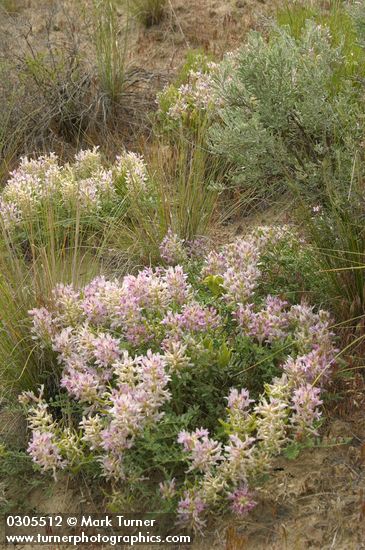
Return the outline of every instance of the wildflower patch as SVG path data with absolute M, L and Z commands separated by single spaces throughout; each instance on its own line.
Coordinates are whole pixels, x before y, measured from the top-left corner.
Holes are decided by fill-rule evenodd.
M 39 393 L 26 392 L 19 397 L 27 409 L 28 421 L 32 434 L 28 450 L 34 461 L 43 471 L 55 474 L 60 469 L 74 472 L 93 465 L 98 475 L 113 481 L 112 501 L 134 503 L 136 508 L 154 504 L 158 510 L 176 513 L 178 523 L 198 531 L 203 529 L 208 513 L 221 513 L 228 508 L 238 515 L 248 514 L 258 503 L 255 487 L 270 469 L 272 459 L 292 443 L 318 433 L 323 392 L 333 370 L 336 351 L 328 313 L 315 310 L 307 304 L 290 304 L 279 296 L 263 295 L 260 288 L 263 251 L 275 241 L 284 238 L 289 229 L 260 227 L 251 234 L 203 257 L 192 256 L 183 241 L 169 231 L 161 245 L 161 253 L 166 263 L 154 269 L 148 268 L 113 282 L 99 276 L 81 289 L 59 285 L 54 290 L 51 304 L 30 312 L 33 319 L 33 334 L 36 344 L 53 350 L 60 365 L 57 414 L 52 414 L 52 406 L 46 399 L 50 389 L 43 387 Z M 62 414 L 67 408 L 72 414 Z

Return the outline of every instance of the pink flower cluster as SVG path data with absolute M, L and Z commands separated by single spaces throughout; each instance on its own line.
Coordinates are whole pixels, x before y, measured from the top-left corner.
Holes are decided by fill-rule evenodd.
M 167 372 L 165 358 L 148 350 L 147 355 L 132 357 L 125 351 L 122 357 L 114 362 L 113 371 L 117 381 L 112 385 L 102 385 L 95 372 L 66 369 L 60 384 L 78 400 L 91 402 L 93 407 L 85 407 L 85 416 L 79 426 L 82 431 L 81 441 L 89 445 L 90 449 L 97 453 L 103 467 L 105 476 L 123 480 L 123 452 L 132 446 L 135 438 L 147 424 L 152 424 L 159 421 L 163 415 L 162 407 L 171 396 L 168 386 L 170 378 Z M 32 439 L 27 449 L 34 461 L 45 470 L 54 470 L 67 466 L 70 450 L 66 446 L 73 434 L 69 433 L 65 442 L 63 429 L 55 423 L 48 411 L 48 407 L 43 398 L 41 389 L 40 397 L 24 396 L 23 400 L 31 403 L 28 412 L 28 419 L 32 432 Z
M 159 247 L 161 259 L 169 265 L 184 264 L 191 259 L 199 259 L 203 258 L 209 246 L 209 239 L 202 237 L 197 237 L 191 241 L 182 239 L 169 228 Z
M 42 307 L 43 308 L 36 308 L 29 311 L 29 313 L 32 317 L 33 325 L 31 330 L 33 334 L 33 338 L 39 340 L 42 344 L 46 345 L 50 343 L 56 331 L 56 327 L 51 313 L 46 308 Z
M 194 433 L 180 432 L 178 439 L 178 442 L 182 444 L 184 448 L 184 450 L 190 453 L 191 465 L 189 470 L 207 471 L 213 466 L 217 464 L 222 458 L 222 444 L 217 441 L 210 438 L 208 430 L 202 429 L 197 429 Z
M 208 254 L 205 266 L 202 273 L 207 276 L 212 275 L 221 276 L 225 299 L 231 304 L 237 303 L 246 302 L 253 293 L 261 273 L 258 266 L 260 256 L 258 246 L 251 240 L 238 239 L 233 243 L 225 246 L 220 253 L 213 251 Z
M 26 394 L 21 399 L 28 404 L 28 419 L 33 436 L 28 449 L 34 461 L 45 470 L 55 471 L 80 461 L 83 454 L 92 454 L 99 460 L 104 475 L 115 481 L 128 481 L 124 457 L 146 427 L 153 428 L 163 417 L 167 402 L 173 399 L 174 382 L 187 370 L 192 380 L 202 358 L 215 361 L 221 350 L 217 349 L 223 341 L 235 354 L 235 339 L 243 334 L 260 345 L 268 347 L 278 341 L 289 343 L 290 352 L 281 365 L 281 376 L 266 384 L 259 398 L 254 401 L 240 379 L 226 398 L 226 417 L 222 422 L 224 436 L 214 434 L 203 428 L 180 432 L 177 439 L 187 457 L 186 480 L 183 484 L 175 479 L 161 483 L 160 489 L 164 498 L 179 499 L 177 511 L 180 522 L 200 531 L 205 525 L 204 516 L 208 509 L 220 510 L 229 503 L 234 514 L 247 514 L 257 504 L 250 488 L 259 475 L 269 470 L 272 459 L 291 441 L 315 434 L 321 417 L 322 391 L 332 371 L 336 353 L 329 315 L 304 304 L 292 306 L 274 295 L 259 301 L 254 293 L 259 283 L 261 251 L 275 234 L 262 228 L 252 235 L 224 247 L 222 251 L 209 253 L 197 285 L 188 281 L 188 275 L 180 265 L 144 269 L 119 281 L 98 277 L 83 288 L 76 289 L 69 285 L 57 285 L 48 308 L 33 309 L 30 313 L 33 320 L 32 334 L 41 345 L 53 349 L 61 366 L 61 387 L 80 404 L 84 416 L 77 429 L 66 429 L 52 418 L 42 395 Z M 217 276 L 221 282 L 222 294 L 207 296 L 204 288 L 203 300 L 200 291 L 207 275 Z M 191 282 L 197 276 L 192 269 Z
M 323 401 L 319 398 L 320 389 L 309 384 L 296 386 L 284 373 L 283 376 L 267 386 L 264 393 L 251 409 L 250 405 L 253 401 L 246 389 L 232 389 L 227 399 L 228 404 L 226 430 L 229 442 L 224 446 L 210 437 L 208 431 L 202 428 L 192 433 L 181 432 L 178 437 L 178 442 L 182 444 L 191 464 L 186 473 L 196 470 L 201 472 L 201 477 L 197 479 L 194 488 L 189 491 L 189 508 L 186 504 L 186 495 L 180 500 L 178 511 L 180 522 L 193 528 L 204 524 L 204 512 L 209 508 L 225 501 L 230 502 L 232 511 L 238 515 L 244 515 L 250 512 L 257 504 L 248 485 L 259 475 L 269 470 L 272 457 L 280 453 L 283 447 L 293 439 L 297 439 L 309 434 L 316 434 L 314 423 L 320 419 L 321 414 L 319 408 Z M 194 502 L 199 502 L 199 506 L 194 506 Z
M 196 532 L 202 532 L 207 522 L 202 518 L 202 514 L 206 509 L 206 505 L 198 493 L 192 490 L 188 491 L 185 491 L 182 499 L 180 499 L 177 510 L 178 520 L 181 525 L 189 528 Z
M 277 340 L 285 339 L 288 333 L 289 323 L 288 315 L 286 311 L 287 303 L 279 298 L 272 296 L 267 296 L 263 308 L 257 312 L 254 311 L 255 307 L 252 303 L 244 305 L 240 304 L 236 315 L 238 323 L 242 329 L 243 333 L 257 340 L 260 344 L 267 343 L 271 343 Z
M 148 178 L 147 171 L 143 158 L 133 153 L 125 153 L 116 159 L 116 163 L 108 170 L 104 168 L 100 153 L 97 147 L 91 150 L 81 151 L 75 156 L 74 164 L 60 165 L 57 157 L 54 153 L 34 159 L 22 158 L 19 167 L 11 175 L 0 196 L 0 221 L 6 230 L 11 231 L 18 227 L 26 220 L 37 220 L 38 213 L 44 206 L 48 207 L 52 203 L 59 209 L 78 209 L 86 214 L 102 212 L 117 200 L 115 183 L 121 176 L 124 180 L 127 191 L 133 189 L 146 190 L 146 183 Z
M 220 318 L 214 307 L 204 307 L 196 302 L 192 302 L 189 304 L 185 304 L 182 308 L 181 313 L 172 313 L 170 310 L 161 323 L 169 327 L 171 331 L 178 333 L 182 331 L 195 332 L 204 332 L 218 328 L 221 322 Z
M 25 392 L 19 397 L 19 401 L 28 406 L 28 422 L 32 432 L 32 436 L 27 449 L 34 462 L 40 466 L 43 471 L 52 471 L 55 478 L 56 476 L 56 470 L 66 466 L 66 462 L 62 457 L 61 451 L 57 443 L 55 432 L 56 426 L 51 415 L 48 410 L 48 405 L 43 398 L 44 387 L 41 385 L 38 397 L 32 392 Z
M 171 499 L 175 496 L 176 492 L 176 480 L 174 477 L 173 479 L 166 481 L 160 483 L 159 486 L 160 492 L 163 499 L 167 500 Z
M 54 471 L 65 466 L 65 463 L 61 456 L 60 450 L 55 443 L 55 433 L 44 431 L 42 432 L 37 430 L 32 432 L 32 438 L 28 446 L 27 450 L 34 462 L 40 466 L 45 471 L 50 470 Z
M 199 531 L 205 523 L 204 512 L 209 508 L 225 501 L 231 502 L 232 509 L 235 513 L 243 515 L 249 512 L 255 505 L 247 486 L 247 480 L 257 464 L 257 459 L 254 446 L 255 438 L 247 436 L 240 437 L 235 434 L 229 435 L 229 444 L 224 447 L 216 441 L 210 438 L 206 430 L 201 429 L 191 434 L 185 432 L 181 432 L 178 439 L 188 454 L 192 464 L 188 472 L 196 468 L 202 473 L 201 477 L 196 479 L 196 485 L 185 492 L 179 503 L 177 511 L 179 523 Z
M 117 157 L 116 171 L 125 178 L 126 186 L 127 190 L 132 194 L 136 194 L 147 191 L 148 179 L 148 173 L 146 164 L 144 158 L 139 154 L 132 152 L 124 152 L 123 154 Z
M 313 426 L 315 421 L 321 420 L 321 412 L 319 409 L 323 402 L 319 397 L 321 392 L 320 388 L 312 386 L 310 383 L 306 385 L 303 385 L 294 390 L 292 401 L 292 408 L 294 412 L 291 418 L 291 422 L 298 435 L 301 436 L 308 431 L 312 431 L 315 435 L 319 435 Z
M 317 348 L 306 354 L 299 356 L 294 359 L 291 357 L 284 363 L 283 368 L 287 375 L 298 384 L 307 383 L 317 384 L 321 386 L 328 380 L 333 362 L 333 356 L 328 356 L 322 348 Z
M 173 326 L 178 325 L 179 329 L 192 331 L 215 328 L 219 321 L 214 308 L 204 308 L 194 301 L 192 289 L 181 266 L 153 269 L 149 268 L 141 271 L 135 276 L 128 275 L 121 281 L 108 281 L 103 277 L 98 277 L 80 291 L 76 291 L 69 285 L 58 285 L 53 292 L 54 301 L 51 308 L 34 309 L 30 312 L 33 318 L 33 333 L 42 341 L 52 340 L 55 349 L 60 355 L 63 362 L 74 362 L 94 360 L 97 365 L 105 367 L 118 357 L 118 342 L 109 334 L 105 334 L 105 330 L 117 332 L 120 341 L 125 341 L 135 346 L 148 342 L 153 336 L 154 324 L 157 323 L 159 333 L 164 325 L 169 325 L 164 319 L 174 319 Z M 171 313 L 177 307 L 181 309 L 181 313 Z
M 173 265 L 187 261 L 187 253 L 184 246 L 184 240 L 179 238 L 177 234 L 173 233 L 170 227 L 162 241 L 160 245 L 160 254 L 162 259 L 168 264 Z
M 10 201 L 6 201 L 0 196 L 0 222 L 3 226 L 3 230 L 7 231 L 11 231 L 13 227 L 19 224 L 21 220 L 21 212 L 19 208 L 15 202 Z
M 228 494 L 228 498 L 231 502 L 231 508 L 234 513 L 239 516 L 244 516 L 252 510 L 256 506 L 257 502 L 253 500 L 253 496 L 246 485 L 242 485 L 234 490 L 234 491 Z
M 253 295 L 259 282 L 261 274 L 259 267 L 260 263 L 261 253 L 271 244 L 291 234 L 288 226 L 259 226 L 245 238 L 236 239 L 234 242 L 224 246 L 220 252 L 213 250 L 207 255 L 202 272 L 202 276 L 217 276 L 221 277 L 225 300 L 232 305 L 246 303 Z M 271 307 L 275 308 L 275 300 Z
M 333 355 L 336 350 L 333 349 L 333 340 L 334 334 L 329 328 L 331 319 L 329 313 L 323 310 L 315 312 L 313 307 L 303 304 L 292 306 L 290 313 L 291 319 L 295 327 L 295 338 L 300 344 L 300 351 L 304 353 L 309 352 L 314 348 L 323 350 L 326 355 Z
M 76 290 L 70 285 L 58 285 L 54 290 L 49 308 L 34 309 L 30 311 L 33 321 L 32 332 L 41 345 L 52 347 L 62 367 L 60 386 L 83 406 L 86 415 L 80 425 L 83 434 L 80 440 L 98 455 L 106 476 L 123 479 L 123 451 L 131 447 L 135 438 L 147 423 L 156 423 L 161 419 L 165 402 L 171 398 L 169 389 L 170 371 L 178 372 L 185 367 L 192 367 L 189 352 L 189 346 L 196 348 L 194 337 L 204 338 L 207 332 L 215 330 L 221 322 L 215 308 L 200 305 L 196 300 L 193 291 L 181 266 L 142 270 L 136 275 L 127 275 L 120 281 L 109 281 L 102 277 L 97 278 L 80 290 Z M 48 444 L 50 465 L 55 466 L 55 458 L 65 454 L 65 441 L 59 428 L 49 419 L 46 432 L 55 434 L 50 441 L 59 448 L 59 453 Z M 163 353 L 138 353 L 139 346 L 150 343 L 159 345 Z M 43 439 L 36 434 L 30 450 L 35 461 L 40 462 L 42 454 L 37 455 L 37 443 Z M 137 350 L 133 357 L 127 350 L 131 347 Z
M 232 411 L 245 411 L 250 405 L 253 400 L 249 398 L 249 394 L 248 390 L 244 389 L 239 390 L 235 388 L 232 388 L 227 398 L 227 404 L 228 408 Z
M 289 307 L 286 302 L 275 296 L 267 296 L 261 308 L 249 301 L 258 278 L 249 276 L 256 270 L 260 260 L 260 252 L 270 241 L 274 233 L 261 230 L 250 236 L 244 244 L 236 242 L 222 252 L 210 252 L 204 268 L 204 275 L 214 275 L 222 277 L 223 298 L 233 310 L 232 314 L 238 325 L 238 330 L 262 345 L 269 345 L 276 341 L 283 341 L 290 335 L 298 355 L 288 358 L 282 365 L 283 374 L 265 387 L 265 391 L 256 403 L 251 399 L 247 390 L 233 388 L 227 398 L 227 418 L 226 429 L 229 443 L 219 449 L 216 460 L 210 460 L 212 449 L 218 452 L 214 439 L 209 438 L 207 431 L 202 428 L 191 434 L 184 432 L 179 434 L 178 440 L 183 446 L 191 463 L 188 473 L 198 465 L 202 474 L 189 494 L 189 502 L 194 503 L 194 496 L 206 506 L 195 507 L 188 518 L 179 508 L 179 513 L 187 523 L 197 523 L 196 514 L 200 514 L 200 522 L 204 521 L 204 511 L 225 499 L 231 502 L 231 509 L 238 514 L 246 514 L 256 505 L 248 484 L 258 474 L 268 470 L 273 456 L 278 455 L 291 440 L 317 433 L 316 424 L 321 418 L 321 388 L 328 379 L 332 370 L 336 351 L 328 313 L 323 311 L 315 312 L 312 307 L 303 304 Z M 235 277 L 236 284 L 232 285 L 231 273 Z M 249 284 L 245 286 L 248 277 Z
M 167 112 L 167 116 L 173 120 L 183 120 L 194 113 L 209 112 L 221 105 L 223 100 L 215 93 L 215 89 L 213 84 L 214 74 L 219 66 L 215 63 L 209 63 L 207 72 L 196 70 L 191 70 L 188 75 L 188 79 L 187 83 L 181 85 L 175 92 L 174 100 Z M 157 97 L 157 101 L 160 106 L 165 102 L 165 98 L 171 96 L 172 87 L 166 87 Z
M 90 442 L 106 453 L 109 461 L 115 465 L 119 462 L 122 467 L 123 452 L 132 446 L 134 439 L 147 423 L 153 423 L 159 421 L 163 414 L 160 409 L 171 396 L 167 386 L 170 378 L 165 369 L 166 364 L 162 356 L 148 351 L 146 356 L 136 357 L 132 360 L 126 352 L 123 359 L 114 367 L 118 373 L 118 380 L 116 388 L 108 389 L 102 396 L 103 406 L 105 410 L 104 427 L 97 432 L 99 438 L 96 443 L 94 425 Z M 90 437 L 86 430 L 84 440 L 88 441 Z M 113 478 L 111 472 L 107 470 L 106 475 Z M 126 372 L 129 382 L 124 381 Z

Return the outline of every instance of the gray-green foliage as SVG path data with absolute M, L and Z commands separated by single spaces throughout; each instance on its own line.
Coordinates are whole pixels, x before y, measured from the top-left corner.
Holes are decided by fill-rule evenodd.
M 287 188 L 288 183 L 299 182 L 312 194 L 321 188 L 323 180 L 323 171 L 330 169 L 332 178 L 341 182 L 351 174 L 354 146 L 361 132 L 355 99 L 358 92 L 352 81 L 344 80 L 339 84 L 336 78 L 336 71 L 346 60 L 340 46 L 333 47 L 328 29 L 308 21 L 300 38 L 296 40 L 287 29 L 276 29 L 268 41 L 259 33 L 251 33 L 246 44 L 236 53 L 226 57 L 222 64 L 222 70 L 215 82 L 219 92 L 225 103 L 210 134 L 213 150 L 232 164 L 232 183 L 242 188 L 253 187 L 259 196 L 267 196 Z

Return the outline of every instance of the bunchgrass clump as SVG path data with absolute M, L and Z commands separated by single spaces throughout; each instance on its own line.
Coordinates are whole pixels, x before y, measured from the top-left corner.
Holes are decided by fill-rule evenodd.
M 132 10 L 137 19 L 147 28 L 160 23 L 165 15 L 166 14 L 167 0 L 131 0 L 131 4 Z
M 128 2 L 113 0 L 93 0 L 93 20 L 94 24 L 93 35 L 96 53 L 97 68 L 100 85 L 102 91 L 111 104 L 120 100 L 125 87 L 126 80 L 127 58 L 129 42 L 129 16 Z M 123 22 L 118 16 L 118 5 L 125 8 L 124 18 Z M 107 107 L 107 101 L 103 102 Z
M 324 174 L 326 183 L 323 202 L 314 202 L 310 194 L 304 193 L 302 189 L 297 187 L 293 189 L 296 194 L 298 207 L 296 211 L 302 222 L 303 229 L 312 243 L 313 249 L 313 258 L 319 269 L 319 276 L 325 280 L 327 288 L 323 295 L 329 302 L 331 308 L 342 321 L 348 321 L 348 326 L 356 329 L 356 337 L 360 336 L 362 329 L 362 321 L 365 310 L 365 300 L 363 276 L 364 270 L 365 239 L 363 230 L 364 214 L 364 201 L 362 187 L 364 175 L 365 159 L 360 149 L 353 161 L 353 169 L 351 178 L 343 181 L 342 186 L 338 187 L 329 175 Z
M 223 173 L 222 166 L 211 157 L 204 144 L 205 135 L 203 130 L 195 135 L 196 139 L 191 143 L 184 139 L 179 140 L 174 147 L 163 139 L 157 141 L 157 145 L 148 151 L 148 168 L 149 176 L 146 192 L 130 192 L 126 204 L 126 213 L 122 221 L 110 225 L 105 238 L 112 240 L 118 250 L 127 250 L 131 261 L 136 265 L 157 263 L 159 258 L 159 244 L 170 227 L 182 239 L 191 240 L 201 236 L 210 236 L 219 223 L 218 201 L 222 190 Z

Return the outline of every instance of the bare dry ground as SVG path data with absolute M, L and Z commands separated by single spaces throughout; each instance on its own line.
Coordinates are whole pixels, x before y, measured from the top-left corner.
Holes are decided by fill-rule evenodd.
M 173 74 L 182 63 L 188 50 L 200 48 L 219 57 L 225 52 L 237 47 L 244 39 L 245 35 L 249 29 L 261 27 L 275 11 L 278 5 L 282 4 L 281 0 L 168 0 L 165 16 L 159 25 L 154 25 L 147 29 L 137 23 L 133 28 L 130 39 L 130 61 L 147 69 L 162 70 Z M 72 18 L 75 32 L 80 32 L 80 18 L 88 15 L 88 7 L 92 5 L 91 0 L 87 0 L 83 3 L 69 0 L 4 0 L 13 6 L 12 14 L 14 18 L 31 22 L 31 33 L 37 39 L 43 39 L 46 33 L 47 17 L 52 11 L 56 14 L 52 31 L 55 35 L 64 33 Z M 120 15 L 121 20 L 123 16 L 122 9 Z M 80 6 L 86 6 L 85 10 Z

